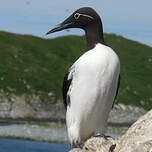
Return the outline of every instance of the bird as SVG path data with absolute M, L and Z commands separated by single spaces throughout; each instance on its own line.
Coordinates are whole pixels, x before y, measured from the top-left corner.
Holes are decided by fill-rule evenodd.
M 69 141 L 72 147 L 73 148 L 80 147 L 86 140 L 94 135 L 99 130 L 104 133 L 104 129 L 107 124 L 107 120 L 110 112 L 114 104 L 119 89 L 120 83 L 120 61 L 118 56 L 115 51 L 106 44 L 104 40 L 103 28 L 101 19 L 97 12 L 93 8 L 89 7 L 83 7 L 78 9 L 71 15 L 61 23 L 56 26 L 47 32 L 46 34 L 50 34 L 59 31 L 71 28 L 79 28 L 84 30 L 86 39 L 86 48 L 84 52 L 72 65 L 68 70 L 64 78 L 63 83 L 62 91 L 63 95 L 63 99 L 66 110 L 66 124 Z

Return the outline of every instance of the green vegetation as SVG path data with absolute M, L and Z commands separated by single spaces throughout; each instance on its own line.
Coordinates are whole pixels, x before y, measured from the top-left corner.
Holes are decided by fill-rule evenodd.
M 23 35 L 15 34 L 4 32 L 0 32 L 0 89 L 8 93 L 12 93 L 17 95 L 28 94 L 36 94 L 41 96 L 44 101 L 49 98 L 49 93 L 53 92 L 55 98 L 61 98 L 61 90 L 63 77 L 70 66 L 83 52 L 85 49 L 85 38 L 80 36 L 68 36 L 60 37 L 53 39 L 44 39 L 28 35 Z M 105 34 L 105 40 L 109 46 L 111 46 L 118 54 L 120 58 L 121 64 L 121 85 L 119 93 L 117 100 L 121 103 L 135 105 L 144 107 L 146 109 L 152 109 L 152 48 L 134 41 L 129 40 L 122 37 L 114 34 Z

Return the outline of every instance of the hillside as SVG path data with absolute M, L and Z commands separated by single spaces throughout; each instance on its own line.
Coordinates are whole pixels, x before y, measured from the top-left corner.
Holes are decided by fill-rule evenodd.
M 22 35 L 9 33 L 0 31 L 0 89 L 9 94 L 21 95 L 24 94 L 34 94 L 39 95 L 44 102 L 48 99 L 51 93 L 53 93 L 55 99 L 61 99 L 61 91 L 62 81 L 65 74 L 71 64 L 82 54 L 85 47 L 85 38 L 80 36 L 68 36 L 60 37 L 53 39 L 44 39 L 28 35 Z M 146 109 L 151 109 L 152 107 L 152 52 L 152 48 L 134 41 L 129 40 L 117 35 L 113 34 L 105 34 L 105 39 L 106 43 L 114 49 L 118 54 L 120 58 L 121 64 L 121 82 L 120 89 L 117 100 L 121 103 L 127 104 L 131 104 L 144 107 Z

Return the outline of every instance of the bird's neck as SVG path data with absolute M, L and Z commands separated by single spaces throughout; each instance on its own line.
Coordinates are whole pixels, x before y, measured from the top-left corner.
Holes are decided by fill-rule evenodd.
M 92 24 L 88 26 L 85 30 L 86 38 L 86 49 L 87 51 L 93 49 L 96 44 L 98 43 L 105 44 L 104 42 L 103 31 L 102 24 L 100 20 L 98 23 L 99 24 Z

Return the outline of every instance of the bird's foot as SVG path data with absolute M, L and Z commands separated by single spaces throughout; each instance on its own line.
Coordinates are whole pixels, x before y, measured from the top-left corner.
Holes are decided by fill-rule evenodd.
M 92 137 L 102 137 L 106 140 L 108 140 L 108 138 L 113 138 L 110 136 L 108 136 L 104 134 L 96 133 L 98 134 L 96 134 Z
M 78 142 L 74 143 L 71 144 L 73 150 L 73 148 L 78 148 L 82 149 L 83 145 L 81 144 L 77 141 Z

